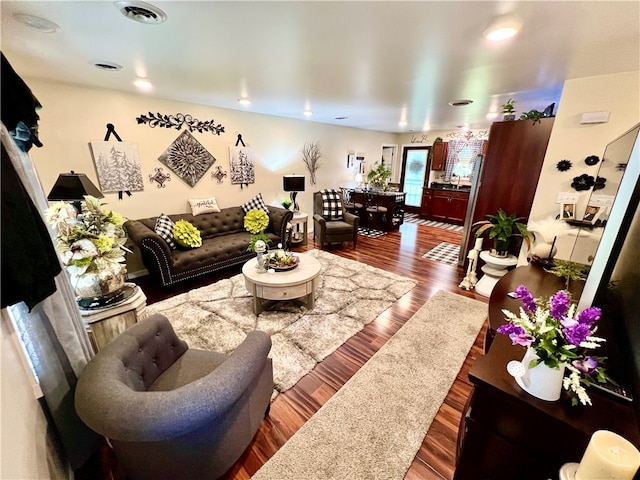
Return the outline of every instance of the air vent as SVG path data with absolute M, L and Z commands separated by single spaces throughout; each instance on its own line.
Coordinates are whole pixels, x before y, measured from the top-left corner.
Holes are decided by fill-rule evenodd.
M 159 8 L 145 2 L 139 1 L 116 1 L 115 5 L 125 17 L 140 23 L 154 25 L 160 24 L 166 21 L 167 15 Z
M 449 101 L 449 105 L 454 106 L 465 106 L 470 104 L 474 102 L 471 100 L 463 99 L 465 100 L 458 100 L 450 102 Z
M 96 68 L 107 71 L 118 71 L 123 69 L 124 68 L 120 65 L 112 62 L 104 62 L 100 61 L 102 62 L 95 62 L 94 65 Z
M 348 119 L 348 116 L 337 116 L 333 118 L 336 120 L 344 120 Z

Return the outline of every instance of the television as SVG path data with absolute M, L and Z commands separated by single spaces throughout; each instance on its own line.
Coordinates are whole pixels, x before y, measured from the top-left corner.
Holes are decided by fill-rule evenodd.
M 640 220 L 638 210 L 640 198 L 640 122 L 607 145 L 603 161 L 625 170 L 614 201 L 579 302 L 579 309 L 594 305 L 603 309 L 598 335 L 607 339 L 602 354 L 608 358 L 605 364 L 606 372 L 633 395 L 637 426 L 640 430 Z

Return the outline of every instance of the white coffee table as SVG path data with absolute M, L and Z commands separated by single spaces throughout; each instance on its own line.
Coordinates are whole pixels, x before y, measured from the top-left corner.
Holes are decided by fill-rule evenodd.
M 296 268 L 288 271 L 259 273 L 256 269 L 257 262 L 255 258 L 245 263 L 242 269 L 246 288 L 252 295 L 254 300 L 253 305 L 256 316 L 266 309 L 263 300 L 276 301 L 303 299 L 308 309 L 313 309 L 315 301 L 315 290 L 318 284 L 321 267 L 320 262 L 313 257 L 302 253 L 295 253 L 300 262 Z

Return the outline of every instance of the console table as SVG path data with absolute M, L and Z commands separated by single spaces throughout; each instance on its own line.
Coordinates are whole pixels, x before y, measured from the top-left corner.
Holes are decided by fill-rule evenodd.
M 561 466 L 568 462 L 579 462 L 595 430 L 610 430 L 624 437 L 636 446 L 640 446 L 640 433 L 632 404 L 596 390 L 588 390 L 593 405 L 572 407 L 565 391 L 559 401 L 549 402 L 538 399 L 523 391 L 506 371 L 506 364 L 512 360 L 521 360 L 525 351 L 524 347 L 513 345 L 507 336 L 497 335 L 486 349 L 488 353 L 477 358 L 468 375 L 474 387 L 463 412 L 458 439 L 457 464 L 454 480 L 502 479 L 534 480 L 557 479 Z M 503 308 L 516 311 L 521 302 L 505 295 L 523 283 L 536 297 L 549 295 L 564 287 L 563 280 L 535 265 L 516 268 L 501 278 L 491 294 L 489 306 L 489 331 L 504 323 Z

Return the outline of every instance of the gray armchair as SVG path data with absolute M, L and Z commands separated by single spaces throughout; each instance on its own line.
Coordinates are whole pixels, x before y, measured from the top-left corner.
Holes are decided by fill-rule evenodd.
M 91 359 L 79 377 L 75 395 L 75 404 L 78 415 L 92 429 L 108 438 L 127 476 L 133 480 L 146 479 L 171 479 L 198 480 L 219 478 L 234 464 L 248 446 L 267 413 L 273 388 L 272 360 L 267 358 L 271 345 L 271 338 L 262 331 L 252 331 L 235 351 L 228 355 L 209 351 L 189 349 L 186 343 L 178 338 L 166 317 L 156 313 L 131 327 L 117 337 Z
M 356 249 L 357 243 L 359 220 L 358 216 L 346 211 L 343 202 L 342 207 L 342 219 L 338 220 L 330 220 L 324 213 L 323 198 L 321 192 L 314 192 L 314 213 L 313 217 L 314 225 L 314 240 L 318 241 L 320 248 L 329 243 L 351 241 L 354 249 Z

